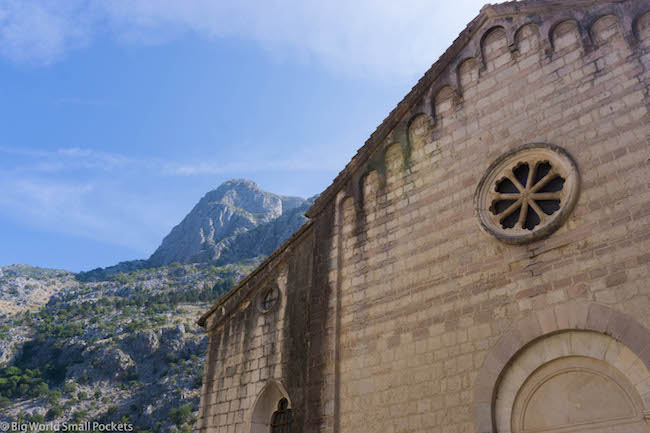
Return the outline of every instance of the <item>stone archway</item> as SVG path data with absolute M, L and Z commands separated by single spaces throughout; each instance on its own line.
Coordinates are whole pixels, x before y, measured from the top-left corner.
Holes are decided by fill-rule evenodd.
M 538 339 L 520 351 L 506 368 L 498 382 L 494 399 L 494 417 L 497 433 L 566 432 L 645 432 L 650 431 L 644 419 L 644 404 L 640 396 L 645 388 L 638 382 L 650 378 L 648 370 L 638 357 L 623 344 L 605 334 L 582 330 L 578 331 L 565 331 Z M 622 430 L 615 429 L 624 426 Z
M 514 433 L 544 432 L 609 433 L 647 433 L 649 430 L 644 418 L 643 405 L 635 388 L 623 374 L 607 362 L 589 357 L 569 356 L 552 361 L 542 366 L 529 377 L 519 391 L 507 420 L 508 426 L 497 431 L 510 431 Z M 502 416 L 497 412 L 497 420 Z
M 650 432 L 647 420 L 650 414 L 650 332 L 636 321 L 617 311 L 601 305 L 573 302 L 536 312 L 522 320 L 503 336 L 489 353 L 477 378 L 475 392 L 476 419 L 479 433 L 514 432 L 512 433 L 582 431 L 635 432 Z M 617 399 L 620 405 L 609 405 L 608 411 L 590 412 L 590 407 L 600 405 L 598 397 L 592 394 L 596 388 L 603 398 Z M 554 406 L 563 401 L 562 409 L 545 418 L 545 414 L 554 411 Z M 545 403 L 551 406 L 544 410 Z
M 251 433 L 270 433 L 271 419 L 278 406 L 278 402 L 284 398 L 288 403 L 289 410 L 292 404 L 287 392 L 281 383 L 274 381 L 269 381 L 259 395 L 253 407 L 251 422 Z

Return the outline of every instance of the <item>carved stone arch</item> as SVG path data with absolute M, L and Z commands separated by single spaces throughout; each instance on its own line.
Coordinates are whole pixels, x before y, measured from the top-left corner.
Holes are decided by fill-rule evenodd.
M 434 122 L 432 118 L 427 113 L 419 112 L 410 117 L 407 123 L 406 134 L 406 139 L 408 148 L 411 154 L 420 150 L 422 146 L 418 137 L 423 134 L 420 133 L 418 128 L 421 127 L 422 121 L 427 122 L 429 130 L 432 129 Z M 425 130 L 423 139 L 426 141 L 426 136 L 427 132 Z M 430 135 L 431 130 L 428 131 Z
M 367 203 L 366 184 L 367 178 L 372 170 L 366 168 L 359 176 L 354 178 L 354 182 L 358 183 L 357 188 L 359 192 L 358 200 L 360 208 L 365 208 Z
M 471 63 L 475 63 L 478 67 L 477 70 L 477 74 L 480 69 L 481 65 L 480 60 L 473 56 L 463 57 L 461 61 L 458 61 L 454 69 L 456 76 L 456 84 L 458 93 L 460 98 L 462 99 L 465 93 L 465 84 L 462 79 L 463 73 L 462 69 L 467 68 Z M 479 78 L 477 75 L 476 79 L 477 83 Z
M 406 168 L 408 159 L 408 150 L 404 144 L 396 140 L 389 140 L 382 150 L 382 155 L 385 168 L 386 182 L 389 182 L 391 177 L 400 171 Z
M 441 114 L 438 106 L 439 100 L 440 95 L 444 92 L 451 92 L 451 101 L 453 106 L 457 106 L 456 105 L 459 99 L 459 94 L 457 90 L 450 83 L 445 81 L 445 82 L 439 84 L 436 89 L 432 94 L 431 103 L 432 117 L 434 121 L 434 127 L 440 126 L 440 120 L 441 122 L 440 114 Z
M 497 24 L 498 25 L 493 25 L 486 29 L 481 36 L 479 40 L 479 49 L 481 58 L 484 62 L 485 58 L 484 43 L 488 36 L 493 32 L 499 30 L 503 30 L 506 35 L 506 39 L 507 37 L 507 33 L 503 25 Z
M 434 98 L 435 94 L 434 91 L 436 87 L 432 85 L 427 90 L 421 102 L 420 107 L 420 111 L 427 113 L 430 117 L 435 126 L 435 121 L 434 102 Z
M 579 331 L 589 331 L 609 336 L 628 349 L 638 360 L 638 366 L 645 372 L 650 371 L 650 331 L 635 320 L 625 314 L 606 306 L 594 303 L 578 302 L 570 302 L 535 312 L 521 320 L 500 338 L 496 344 L 488 353 L 480 370 L 475 383 L 474 402 L 475 416 L 479 433 L 496 433 L 495 404 L 498 386 L 509 364 L 527 347 L 542 339 L 562 332 Z M 638 390 L 642 398 L 643 410 L 650 414 L 650 388 Z M 641 386 L 650 386 L 650 377 L 639 378 Z
M 415 120 L 419 118 L 421 116 L 426 116 L 430 117 L 427 113 L 423 112 L 417 112 L 412 115 L 411 116 L 406 123 L 407 131 L 410 129 Z
M 515 46 L 517 51 L 520 52 L 521 50 L 522 35 L 525 30 L 529 28 L 534 28 L 537 34 L 538 42 L 541 46 L 542 43 L 543 45 L 542 34 L 539 24 L 533 21 L 527 21 L 517 28 L 514 33 L 513 42 Z
M 271 380 L 266 384 L 258 395 L 252 409 L 251 416 L 251 426 L 250 433 L 270 433 L 271 418 L 278 407 L 278 402 L 283 398 L 287 400 L 288 404 L 288 408 L 292 408 L 292 401 L 284 386 L 279 381 Z
M 512 45 L 512 38 L 504 25 L 498 24 L 499 25 L 494 25 L 487 29 L 481 36 L 479 45 L 480 49 L 480 57 L 482 62 L 483 68 L 487 68 L 487 57 L 485 49 L 486 40 L 493 34 L 496 32 L 502 32 L 505 36 L 505 45 L 507 49 L 511 52 L 510 48 Z
M 513 19 L 512 17 L 507 17 L 505 18 L 493 19 L 491 22 L 487 31 L 496 27 L 501 27 L 505 30 L 507 45 L 510 47 L 515 43 L 514 36 L 516 29 L 520 26 L 517 24 L 518 18 Z
M 380 175 L 379 171 L 371 167 L 367 167 L 365 171 L 359 176 L 359 181 L 360 205 L 363 209 L 368 210 L 369 205 L 372 201 L 376 204 L 377 193 L 379 189 L 383 188 L 385 179 Z M 372 190 L 370 183 L 373 177 L 376 178 L 376 183 L 377 190 Z M 371 193 L 374 193 L 374 200 L 372 197 Z
M 548 29 L 548 39 L 550 46 L 551 51 L 554 52 L 556 51 L 556 38 L 555 34 L 557 30 L 561 25 L 569 22 L 573 22 L 576 26 L 576 28 L 583 50 L 587 44 L 588 46 L 588 39 L 586 39 L 585 31 L 581 22 L 578 18 L 572 15 L 564 15 L 564 16 L 551 24 Z
M 430 103 L 429 105 L 431 113 L 431 117 L 434 123 L 437 124 L 437 118 L 438 114 L 436 110 L 436 100 L 441 91 L 450 88 L 457 95 L 458 93 L 455 88 L 455 83 L 452 83 L 452 79 L 451 81 L 448 75 L 444 80 L 437 80 L 434 86 L 432 86 L 430 93 Z
M 583 330 L 563 331 L 535 340 L 518 353 L 506 367 L 497 387 L 494 405 L 494 422 L 498 433 L 519 433 L 532 430 L 546 431 L 572 424 L 581 431 L 586 427 L 589 431 L 619 423 L 645 424 L 645 408 L 641 395 L 645 386 L 634 382 L 650 379 L 650 374 L 638 357 L 623 344 L 606 334 Z
M 603 20 L 609 18 L 613 18 L 616 20 L 616 24 L 622 37 L 624 35 L 624 31 L 620 17 L 614 13 L 606 13 L 593 18 L 586 22 L 585 26 L 590 41 L 594 46 L 598 46 L 599 42 L 595 30 L 595 26 Z
M 363 214 L 363 210 L 361 207 L 359 181 L 351 182 L 347 185 L 353 186 L 345 189 L 341 194 L 338 205 L 341 225 L 341 232 L 343 235 L 343 240 L 354 236 L 354 231 L 344 230 L 344 226 L 352 227 L 358 216 Z
M 634 18 L 632 25 L 632 32 L 636 41 L 641 42 L 643 36 L 641 32 L 643 30 L 639 28 L 641 22 L 646 21 L 650 21 L 650 13 L 650 9 L 647 9 Z M 650 22 L 649 23 L 648 27 L 650 27 Z

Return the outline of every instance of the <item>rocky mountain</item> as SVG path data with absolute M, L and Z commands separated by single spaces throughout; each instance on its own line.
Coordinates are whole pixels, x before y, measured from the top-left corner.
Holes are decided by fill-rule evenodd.
M 257 261 L 217 267 L 208 264 L 176 265 L 117 274 L 102 282 L 80 282 L 66 273 L 52 273 L 48 281 L 54 281 L 60 288 L 42 308 L 23 309 L 19 312 L 0 311 L 0 421 L 67 422 L 94 421 L 132 422 L 137 431 L 174 432 L 191 429 L 193 412 L 197 411 L 206 345 L 206 335 L 194 322 L 210 305 L 257 265 Z M 12 267 L 0 268 L 2 274 L 15 273 L 14 278 L 29 281 L 26 286 L 38 290 L 32 281 L 42 276 L 17 271 Z M 29 289 L 24 289 L 17 297 L 29 296 Z M 5 293 L 7 280 L 3 280 L 0 293 Z
M 58 292 L 75 279 L 75 273 L 63 270 L 47 269 L 21 264 L 17 264 L 0 268 L 0 312 L 13 313 L 31 309 L 38 309 L 47 303 L 52 295 Z M 2 357 L 0 353 L 0 362 L 2 362 Z
M 78 275 L 84 281 L 97 281 L 118 273 L 168 265 L 172 263 L 204 263 L 227 264 L 253 258 L 260 255 L 268 255 L 279 246 L 306 221 L 304 214 L 316 197 L 308 198 L 282 196 L 264 191 L 255 183 L 246 179 L 235 179 L 226 182 L 206 194 L 180 223 L 172 229 L 149 259 L 124 262 L 109 268 L 100 268 Z
M 244 179 L 237 179 L 226 182 L 214 190 L 207 193 L 181 222 L 163 239 L 162 243 L 147 261 L 153 266 L 167 265 L 173 262 L 188 263 L 209 262 L 218 260 L 227 245 L 236 244 L 238 236 L 260 226 L 270 223 L 290 211 L 304 204 L 305 200 L 298 197 L 285 197 L 263 191 L 254 182 Z M 272 242 L 278 245 L 284 240 L 277 236 Z M 237 248 L 244 254 L 247 248 Z M 236 261 L 246 257 L 232 257 Z
M 240 260 L 269 255 L 276 249 L 308 220 L 304 215 L 315 200 L 315 196 L 304 201 L 299 205 L 288 210 L 278 217 L 264 224 L 259 225 L 235 236 L 225 239 L 220 242 L 220 253 L 217 262 L 221 264 L 236 262 Z
M 246 275 L 306 221 L 304 213 L 314 200 L 281 196 L 263 191 L 254 182 L 239 179 L 230 181 L 207 193 L 178 225 L 172 229 L 149 259 L 124 262 L 111 267 L 78 274 L 63 270 L 44 269 L 26 265 L 14 265 L 0 268 L 0 421 L 67 422 L 96 421 L 132 422 L 136 432 L 159 433 L 190 433 L 198 405 L 207 337 L 194 321 L 213 303 Z

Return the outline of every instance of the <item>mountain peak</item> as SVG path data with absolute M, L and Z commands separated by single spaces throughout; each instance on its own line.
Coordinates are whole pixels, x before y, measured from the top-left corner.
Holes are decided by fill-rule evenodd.
M 236 179 L 231 179 L 224 182 L 216 189 L 231 188 L 241 186 L 257 189 L 260 189 L 258 185 L 253 181 L 249 179 L 243 178 L 234 178 Z
M 282 206 L 280 197 L 274 194 L 263 191 L 257 184 L 250 180 L 246 179 L 234 179 L 225 182 L 215 189 L 209 192 L 201 199 L 192 212 L 214 206 L 220 204 L 239 209 L 264 218 L 274 218 L 278 216 L 282 213 Z
M 253 181 L 248 179 L 242 178 L 236 179 L 231 179 L 224 182 L 216 188 L 206 193 L 206 196 L 213 195 L 222 195 L 230 191 L 264 191 Z
M 313 202 L 315 197 L 306 200 L 300 197 L 282 196 L 264 191 L 253 181 L 246 179 L 231 179 L 205 194 L 183 220 L 172 229 L 149 259 L 124 262 L 104 269 L 99 268 L 82 274 L 79 279 L 86 281 L 100 280 L 116 273 L 169 265 L 174 262 L 185 263 L 234 263 L 260 256 L 268 255 L 278 247 L 308 219 L 303 215 Z
M 147 261 L 153 266 L 162 266 L 176 261 L 183 263 L 213 261 L 219 259 L 223 250 L 233 243 L 234 238 L 252 229 L 275 220 L 287 212 L 294 211 L 306 202 L 302 197 L 286 197 L 264 191 L 253 181 L 246 179 L 232 179 L 225 182 L 215 189 L 208 192 L 191 211 L 164 239 L 161 245 Z

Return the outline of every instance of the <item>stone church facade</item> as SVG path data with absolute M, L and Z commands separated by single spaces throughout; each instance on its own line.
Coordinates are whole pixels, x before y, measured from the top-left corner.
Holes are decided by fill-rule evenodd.
M 650 66 L 650 0 L 531 0 L 486 6 L 385 120 L 308 212 L 309 222 L 198 320 L 210 336 L 197 429 L 200 433 L 345 432 L 531 433 L 536 432 L 650 432 Z

